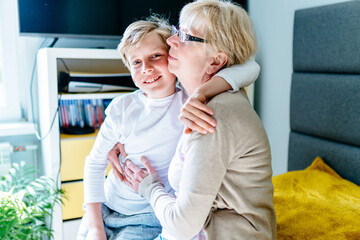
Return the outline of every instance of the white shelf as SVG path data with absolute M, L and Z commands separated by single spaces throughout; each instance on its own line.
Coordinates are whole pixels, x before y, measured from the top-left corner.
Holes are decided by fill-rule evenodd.
M 79 219 L 75 220 L 72 220 L 64 222 L 63 227 L 63 239 L 67 239 L 69 240 L 76 239 L 77 237 L 78 230 L 80 226 L 81 222 L 81 220 Z
M 114 92 L 112 93 L 92 93 L 74 94 L 62 94 L 60 98 L 62 99 L 60 100 L 67 100 L 86 99 L 112 99 L 121 95 L 127 94 L 131 92 Z
M 28 135 L 35 134 L 35 129 L 33 123 L 27 122 L 19 122 L 17 123 L 1 123 L 0 126 L 0 137 L 18 136 L 23 135 Z

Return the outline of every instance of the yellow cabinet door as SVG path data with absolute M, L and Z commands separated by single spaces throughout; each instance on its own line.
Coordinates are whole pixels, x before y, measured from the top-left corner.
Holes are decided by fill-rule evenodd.
M 74 138 L 72 139 L 62 139 L 61 142 L 61 171 L 60 169 L 61 175 L 61 181 L 65 181 L 78 180 L 83 179 L 84 166 L 86 157 L 90 152 L 94 144 L 95 138 Z
M 63 207 L 62 208 L 62 214 L 63 220 L 66 220 L 80 218 L 83 216 L 84 212 L 82 208 L 82 205 L 84 200 L 83 181 L 79 181 L 78 182 L 62 183 L 62 188 L 65 192 L 65 196 L 67 197 L 62 199 L 64 203 Z

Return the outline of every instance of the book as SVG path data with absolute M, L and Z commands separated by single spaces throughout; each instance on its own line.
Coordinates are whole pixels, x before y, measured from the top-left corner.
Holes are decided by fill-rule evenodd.
M 81 134 L 92 133 L 96 129 L 100 128 L 101 124 L 104 122 L 105 116 L 105 111 L 106 107 L 111 103 L 111 99 L 80 99 L 74 100 L 59 100 L 59 105 L 60 127 L 62 133 L 75 134 Z

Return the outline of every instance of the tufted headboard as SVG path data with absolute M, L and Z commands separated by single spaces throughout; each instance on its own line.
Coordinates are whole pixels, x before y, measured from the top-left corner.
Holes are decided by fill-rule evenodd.
M 317 155 L 322 157 L 324 161 L 344 178 L 360 185 L 360 0 L 346 2 L 295 11 L 293 49 L 293 71 L 291 87 L 290 114 L 290 134 L 288 160 L 288 170 L 299 170 L 308 167 Z

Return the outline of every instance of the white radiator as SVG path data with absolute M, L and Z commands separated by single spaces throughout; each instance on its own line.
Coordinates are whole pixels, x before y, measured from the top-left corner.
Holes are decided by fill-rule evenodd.
M 37 150 L 38 146 L 36 145 L 31 145 L 17 146 L 13 146 L 8 142 L 0 142 L 0 176 L 7 174 L 10 168 L 13 161 L 12 160 L 12 155 L 18 152 L 32 151 L 26 154 L 32 154 L 31 158 L 36 159 L 36 154 L 35 150 Z

